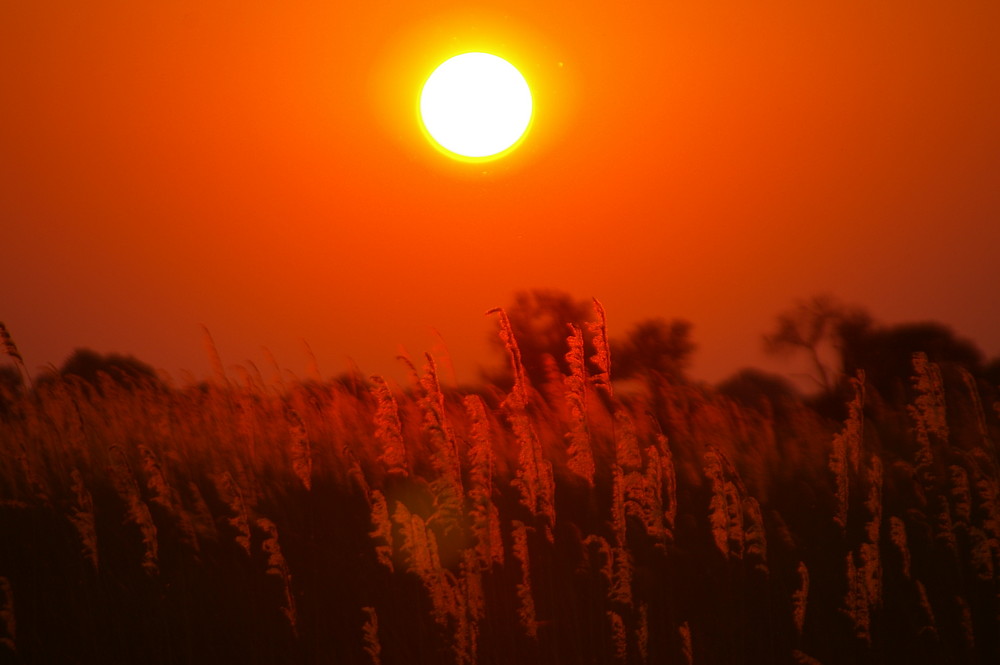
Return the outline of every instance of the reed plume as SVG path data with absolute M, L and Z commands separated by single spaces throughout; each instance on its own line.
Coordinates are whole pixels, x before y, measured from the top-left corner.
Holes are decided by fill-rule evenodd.
M 369 533 L 370 538 L 375 542 L 375 548 L 376 560 L 391 572 L 394 570 L 393 562 L 392 535 L 392 524 L 389 516 L 387 504 L 384 494 L 378 490 L 372 490 L 370 499 L 371 509 L 371 523 L 373 528 Z
M 307 491 L 311 491 L 312 483 L 313 465 L 310 439 L 304 423 L 298 412 L 294 408 L 288 407 L 284 410 L 290 436 L 290 452 L 293 472 Z
M 156 455 L 148 446 L 140 445 L 137 448 L 141 456 L 144 474 L 146 478 L 146 485 L 149 496 L 149 503 L 159 508 L 175 525 L 182 542 L 196 552 L 200 549 L 195 530 L 190 518 L 184 508 L 175 489 L 168 483 L 162 467 Z
M 409 472 L 405 447 L 398 410 L 398 405 L 387 384 L 381 376 L 371 376 L 371 389 L 377 400 L 378 405 L 375 417 L 375 437 L 382 447 L 382 453 L 377 459 L 383 463 L 389 475 L 407 476 Z
M 111 465 L 108 470 L 113 487 L 126 506 L 126 518 L 139 529 L 144 549 L 142 567 L 149 575 L 158 574 L 158 550 L 157 529 L 153 521 L 148 505 L 142 500 L 137 482 L 128 464 L 124 451 L 117 444 L 109 447 Z
M 799 578 L 799 585 L 792 595 L 793 620 L 797 635 L 801 638 L 805 623 L 808 601 L 810 581 L 808 569 L 804 562 L 799 561 L 797 569 L 797 574 Z
M 688 620 L 678 626 L 678 632 L 681 643 L 681 653 L 684 665 L 693 665 L 694 661 L 693 654 L 693 649 L 691 629 Z
M 568 442 L 567 452 L 568 456 L 567 468 L 587 483 L 588 487 L 594 487 L 595 466 L 587 420 L 586 390 L 587 384 L 583 335 L 579 327 L 570 323 L 571 333 L 567 339 L 569 350 L 565 356 L 570 372 L 564 379 L 565 395 L 568 408 L 569 430 L 565 435 Z
M 912 362 L 915 373 L 911 379 L 917 394 L 913 404 L 906 407 L 913 421 L 918 447 L 914 457 L 918 473 L 923 475 L 934 462 L 934 448 L 938 446 L 947 446 L 949 434 L 947 422 L 943 380 L 938 366 L 928 360 L 925 353 L 919 352 L 913 355 Z
M 261 517 L 256 520 L 256 525 L 265 533 L 261 543 L 261 549 L 267 555 L 266 568 L 266 574 L 276 577 L 281 583 L 284 601 L 280 609 L 288 622 L 293 635 L 297 635 L 297 614 L 295 601 L 291 588 L 292 575 L 279 543 L 277 527 L 272 520 Z
M 71 473 L 72 482 L 71 487 L 74 496 L 74 500 L 69 518 L 79 536 L 83 555 L 89 561 L 95 572 L 98 572 L 99 562 L 97 538 L 93 499 L 91 494 L 86 488 L 79 470 L 74 468 Z
M 363 607 L 362 611 L 365 615 L 366 619 L 362 627 L 363 645 L 364 652 L 368 655 L 369 661 L 369 665 L 381 665 L 381 646 L 378 633 L 378 619 L 375 607 Z
M 227 374 L 217 347 L 211 334 L 207 326 L 202 325 L 203 337 L 203 345 L 205 352 L 209 359 L 217 385 L 221 387 L 225 387 L 229 385 L 229 380 Z
M 500 524 L 499 512 L 493 500 L 493 478 L 496 454 L 493 449 L 490 427 L 485 405 L 479 396 L 469 395 L 464 398 L 464 403 L 470 423 L 469 474 L 469 488 L 467 492 L 469 504 L 468 514 L 470 530 L 475 540 L 475 552 L 480 570 L 487 570 L 494 564 L 503 565 L 504 555 Z
M 890 516 L 890 540 L 897 550 L 901 558 L 902 567 L 901 572 L 905 578 L 910 579 L 911 575 L 911 553 L 908 544 L 907 534 L 905 524 L 899 517 Z
M 249 514 L 242 490 L 228 470 L 214 477 L 216 489 L 221 499 L 228 507 L 230 514 L 226 519 L 227 524 L 235 530 L 234 541 L 243 549 L 247 556 L 251 556 L 251 539 Z
M 521 578 L 516 587 L 516 593 L 518 600 L 518 619 L 526 635 L 534 640 L 538 638 L 538 623 L 536 617 L 534 599 L 532 593 L 527 528 L 523 522 L 515 520 L 512 524 L 512 550 L 514 557 L 518 562 L 521 572 Z
M 628 643 L 625 625 L 621 615 L 614 611 L 609 610 L 605 613 L 609 621 L 613 646 L 614 660 L 613 662 L 619 665 L 625 665 L 628 660 Z
M 606 313 L 602 304 L 594 297 L 593 302 L 595 312 L 597 316 L 597 321 L 592 323 L 588 322 L 586 325 L 593 335 L 593 341 L 595 352 L 590 358 L 599 371 L 592 378 L 595 386 L 605 391 L 608 396 L 612 396 L 611 371 L 611 356 L 609 340 L 607 332 Z
M 424 430 L 430 442 L 430 461 L 436 475 L 431 481 L 430 486 L 433 495 L 435 510 L 428 521 L 440 527 L 442 535 L 447 536 L 451 531 L 461 529 L 463 514 L 464 490 L 456 438 L 445 408 L 445 399 L 438 380 L 436 365 L 432 357 L 428 354 L 423 376 L 419 378 L 422 394 L 418 401 L 424 417 Z
M 854 396 L 848 407 L 849 414 L 842 430 L 834 436 L 829 463 L 829 467 L 834 475 L 836 487 L 836 511 L 834 520 L 842 532 L 846 532 L 849 506 L 849 493 L 851 474 L 858 469 L 860 452 L 863 440 L 864 417 L 863 412 L 865 396 L 864 383 L 864 373 L 859 371 L 858 376 L 850 380 L 854 389 Z
M 30 385 L 30 377 L 23 359 L 6 326 L 3 322 L 0 322 L 0 350 L 5 355 L 13 359 L 24 382 Z

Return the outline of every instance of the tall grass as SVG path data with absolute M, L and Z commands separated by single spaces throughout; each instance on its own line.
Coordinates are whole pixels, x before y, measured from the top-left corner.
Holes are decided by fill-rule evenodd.
M 405 387 L 381 379 L 267 385 L 252 371 L 234 381 L 217 362 L 213 383 L 181 387 L 123 386 L 109 379 L 95 386 L 67 377 L 8 400 L 0 422 L 0 655 L 23 663 L 459 663 L 987 663 L 1000 661 L 1000 486 L 997 409 L 983 408 L 995 395 L 962 371 L 915 357 L 909 402 L 887 405 L 856 378 L 844 421 L 830 421 L 800 402 L 776 411 L 741 406 L 703 386 L 652 381 L 640 391 L 612 390 L 613 368 L 599 304 L 595 354 L 587 363 L 580 329 L 568 329 L 567 375 L 553 375 L 548 385 L 530 386 L 506 314 L 496 311 L 514 379 L 510 391 L 486 384 L 463 392 L 441 387 L 432 357 Z

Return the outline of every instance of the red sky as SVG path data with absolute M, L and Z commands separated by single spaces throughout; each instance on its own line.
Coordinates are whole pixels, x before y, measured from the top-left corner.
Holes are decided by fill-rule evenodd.
M 613 336 L 646 316 L 684 317 L 695 323 L 695 377 L 716 381 L 741 366 L 764 363 L 759 337 L 794 299 L 825 291 L 868 308 L 885 323 L 939 319 L 975 341 L 990 357 L 1000 354 L 1000 40 L 1000 2 L 525 2 L 133 2 L 4 2 L 0 13 L 0 313 L 31 368 L 62 361 L 76 346 L 133 354 L 161 369 L 208 374 L 199 324 L 208 325 L 227 364 L 263 363 L 262 346 L 271 349 L 281 366 L 305 375 L 301 338 L 309 341 L 326 376 L 337 374 L 351 357 L 367 372 L 397 374 L 399 345 L 416 355 L 446 345 L 460 379 L 474 377 L 496 322 L 482 314 L 524 288 L 551 287 L 604 302 Z M 531 134 L 513 156 L 484 166 L 452 162 L 425 143 L 412 111 L 422 81 L 443 58 L 471 50 L 489 50 L 516 63 L 534 89 L 537 116 Z

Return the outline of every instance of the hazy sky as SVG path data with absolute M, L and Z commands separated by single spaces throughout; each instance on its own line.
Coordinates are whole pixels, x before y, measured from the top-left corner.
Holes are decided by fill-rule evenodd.
M 1000 4 L 994 1 L 678 2 L 349 2 L 35 0 L 0 4 L 0 312 L 30 368 L 61 362 L 76 346 L 133 354 L 159 368 L 208 374 L 199 324 L 210 328 L 226 364 L 263 363 L 262 346 L 270 349 L 282 366 L 305 375 L 304 337 L 328 376 L 344 370 L 349 356 L 366 372 L 397 374 L 399 345 L 415 355 L 447 345 L 459 378 L 474 378 L 496 321 L 482 314 L 523 288 L 550 287 L 604 302 L 613 336 L 647 316 L 684 317 L 695 323 L 695 376 L 716 381 L 741 366 L 762 363 L 760 336 L 793 300 L 824 291 L 865 306 L 886 323 L 931 319 L 947 322 L 993 357 L 1000 350 Z M 507 159 L 484 166 L 452 162 L 425 143 L 413 112 L 422 80 L 448 56 L 477 49 L 502 54 L 523 71 L 535 93 L 536 121 L 523 145 Z

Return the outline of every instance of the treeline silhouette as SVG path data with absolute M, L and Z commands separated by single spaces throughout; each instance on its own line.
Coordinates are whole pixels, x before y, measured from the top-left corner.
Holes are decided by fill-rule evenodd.
M 581 303 L 562 293 L 520 293 L 510 307 L 494 312 L 505 369 L 488 370 L 479 386 L 443 389 L 432 357 L 410 364 L 412 382 L 397 387 L 379 377 L 344 376 L 328 382 L 267 383 L 253 372 L 220 373 L 211 381 L 183 387 L 168 385 L 137 359 L 79 352 L 61 367 L 32 381 L 6 329 L 3 348 L 14 362 L 0 384 L 0 659 L 24 663 L 624 663 L 934 663 L 992 663 L 1000 661 L 1000 413 L 995 362 L 938 324 L 888 326 L 824 296 L 781 312 L 765 342 L 776 352 L 799 352 L 812 363 L 818 391 L 806 397 L 780 376 L 744 369 L 717 387 L 696 384 L 685 373 L 694 346 L 688 322 L 651 319 L 610 340 L 600 303 Z

